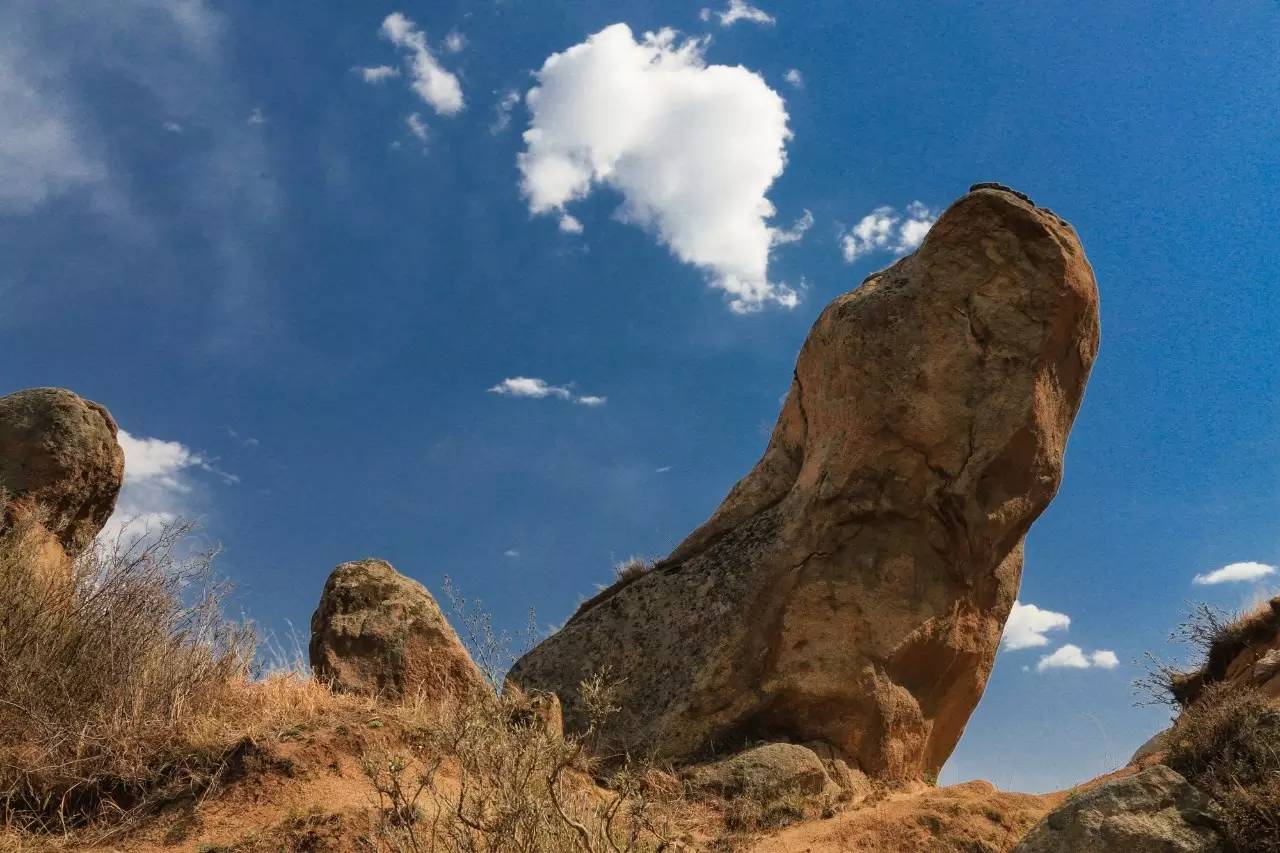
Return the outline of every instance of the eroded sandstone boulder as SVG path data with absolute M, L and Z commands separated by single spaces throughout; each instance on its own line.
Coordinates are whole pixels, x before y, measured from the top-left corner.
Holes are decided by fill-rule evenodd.
M 1187 782 L 1180 774 L 1162 765 L 1155 765 L 1136 774 L 1111 781 L 1072 797 L 1033 828 L 1012 853 L 1169 853 L 1217 853 L 1226 849 L 1220 830 L 1222 823 L 1221 811 L 1208 796 Z
M 104 407 L 61 388 L 35 388 L 0 397 L 0 489 L 7 497 L 2 519 L 10 521 L 21 515 L 39 518 L 50 537 L 71 558 L 90 544 L 112 513 L 123 481 L 124 457 L 117 439 L 117 424 Z
M 789 790 L 805 794 L 835 793 L 840 789 L 830 776 L 818 755 L 807 747 L 786 743 L 768 743 L 749 748 L 729 757 L 689 767 L 681 775 L 693 793 L 729 797 L 747 794 L 767 799 Z
M 619 712 L 603 732 L 616 746 L 684 762 L 754 740 L 827 741 L 873 777 L 917 777 L 937 772 L 953 749 L 985 685 L 1021 577 L 1023 536 L 1059 488 L 1066 442 L 1099 344 L 1096 282 L 1074 230 L 1058 216 L 1003 188 L 979 186 L 949 207 L 917 250 L 825 308 L 802 347 L 788 396 L 764 456 L 707 521 L 650 572 L 587 603 L 566 625 L 519 661 L 510 677 L 524 687 L 558 693 L 569 730 L 585 724 L 576 685 L 605 668 L 618 683 Z
M 419 692 L 428 698 L 493 696 L 486 681 L 430 593 L 419 583 L 398 573 L 386 560 L 367 559 L 340 564 L 327 579 L 318 607 L 311 619 L 310 662 L 317 676 L 331 681 L 338 690 L 396 698 Z

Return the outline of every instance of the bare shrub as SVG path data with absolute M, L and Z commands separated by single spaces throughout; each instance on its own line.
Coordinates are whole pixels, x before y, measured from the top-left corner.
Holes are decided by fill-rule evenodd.
M 1146 653 L 1146 672 L 1133 683 L 1139 695 L 1138 704 L 1162 704 L 1180 708 L 1193 702 L 1207 685 L 1221 678 L 1230 662 L 1250 643 L 1257 641 L 1280 629 L 1280 612 L 1275 605 L 1263 601 L 1239 614 L 1205 603 L 1192 604 L 1186 617 L 1169 636 L 1169 641 L 1190 649 L 1193 662 L 1190 666 L 1173 664 L 1151 653 Z
M 591 721 L 586 731 L 565 738 L 522 710 L 525 697 L 512 689 L 490 702 L 453 703 L 442 708 L 437 718 L 426 723 L 420 732 L 422 752 L 433 758 L 411 758 L 402 753 L 371 752 L 363 765 L 375 792 L 380 816 L 378 836 L 385 850 L 473 853 L 519 850 L 535 853 L 634 853 L 666 849 L 670 826 L 656 814 L 655 797 L 663 794 L 648 782 L 645 768 L 624 760 L 606 776 L 607 790 L 596 786 L 591 777 L 600 767 L 586 752 L 586 744 L 601 721 L 616 710 L 606 680 L 598 678 L 582 683 L 581 692 Z
M 152 535 L 89 548 L 66 576 L 52 576 L 42 568 L 42 528 L 33 520 L 17 520 L 0 534 L 0 587 L 6 594 L 0 611 L 0 818 L 7 824 L 42 831 L 62 830 L 99 818 L 119 818 L 158 799 L 205 785 L 216 775 L 227 744 L 193 744 L 186 725 L 197 710 L 218 705 L 229 681 L 245 677 L 255 645 L 251 629 L 223 618 L 220 606 L 225 590 L 211 576 L 212 553 L 190 550 L 191 524 L 170 524 Z
M 1212 796 L 1225 812 L 1228 839 L 1239 853 L 1277 853 L 1280 849 L 1280 709 L 1270 704 L 1267 696 L 1259 690 L 1221 682 L 1206 687 L 1202 695 L 1181 714 L 1172 731 L 1165 762 Z

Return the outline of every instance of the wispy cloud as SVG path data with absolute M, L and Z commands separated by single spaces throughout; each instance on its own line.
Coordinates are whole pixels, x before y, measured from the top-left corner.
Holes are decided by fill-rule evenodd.
M 197 269 L 191 298 L 207 300 L 207 332 L 191 344 L 231 349 L 240 357 L 250 351 L 260 329 L 272 322 L 265 309 L 272 284 L 261 272 L 255 243 L 277 223 L 279 194 L 264 134 L 250 132 L 245 123 L 250 110 L 228 61 L 225 18 L 207 0 L 114 0 L 108 3 L 50 3 L 45 0 L 10 0 L 0 4 L 0 143 L 0 214 L 39 216 L 49 200 L 65 198 L 80 211 L 100 217 L 102 239 L 68 254 L 71 271 L 95 263 L 120 264 L 143 248 L 158 262 Z M 173 134 L 199 127 L 199 145 L 171 146 L 170 180 L 144 181 L 136 173 L 139 148 L 128 136 L 136 126 L 157 126 Z M 106 78 L 117 90 L 136 93 L 121 103 L 100 96 Z M 201 233 L 197 249 L 182 239 L 180 252 L 169 238 L 196 229 Z M 50 300 L 66 296 L 63 287 L 46 287 Z M 7 274 L 0 270 L 0 290 Z
M 799 70 L 795 68 L 791 68 L 786 71 L 784 75 L 784 79 L 788 84 L 797 89 L 804 89 L 804 80 L 803 76 Z
M 466 37 L 458 31 L 455 30 L 448 33 L 444 41 L 444 48 L 446 52 L 453 54 L 459 53 L 466 48 L 468 43 Z
M 192 497 L 197 490 L 196 473 L 202 471 L 215 475 L 226 484 L 238 483 L 238 477 L 221 471 L 206 458 L 180 442 L 148 437 L 138 437 L 121 428 L 117 437 L 125 458 L 124 483 L 114 512 L 104 527 L 102 535 L 109 542 L 139 536 L 170 523 L 181 517 L 194 515 L 198 509 Z
M 364 82 L 371 84 L 379 84 L 400 76 L 400 70 L 394 67 L 386 65 L 380 65 L 371 67 L 360 67 L 356 69 L 361 75 Z
M 1207 573 L 1195 575 L 1192 582 L 1196 585 L 1214 585 L 1230 583 L 1254 582 L 1273 575 L 1277 572 L 1278 567 L 1258 562 L 1239 562 L 1229 564 Z
M 771 245 L 784 245 L 798 242 L 802 240 L 815 221 L 812 213 L 807 208 L 789 229 L 774 228 L 771 232 Z
M 410 114 L 406 117 L 406 125 L 411 134 L 421 142 L 426 143 L 428 139 L 428 129 L 426 124 L 419 113 L 415 112 Z
M 512 112 L 521 99 L 520 93 L 515 90 L 507 90 L 500 97 L 494 108 L 494 119 L 489 128 L 490 132 L 495 135 L 500 134 L 510 126 Z
M 598 407 L 607 404 L 607 397 L 595 395 L 575 395 L 570 385 L 553 385 L 540 378 L 519 376 L 508 378 L 488 389 L 489 393 L 513 397 L 534 399 L 555 398 L 573 402 L 588 407 Z
M 729 0 L 728 6 L 722 11 L 717 12 L 707 8 L 701 9 L 700 16 L 703 21 L 709 21 L 713 16 L 717 18 L 722 27 L 730 26 L 740 21 L 755 23 L 764 26 L 771 26 L 776 23 L 776 19 L 761 9 L 752 5 L 744 0 Z
M 919 201 L 914 201 L 907 206 L 905 213 L 901 213 L 892 207 L 884 206 L 877 208 L 840 236 L 841 249 L 845 262 L 851 263 L 864 256 L 876 252 L 891 252 L 895 254 L 905 254 L 916 249 L 920 245 L 937 218 L 937 214 Z
M 447 116 L 456 114 L 465 107 L 461 85 L 457 76 L 443 67 L 428 47 L 426 36 L 414 22 L 401 13 L 395 12 L 386 17 L 380 31 L 382 36 L 407 53 L 406 61 L 411 79 L 411 86 L 418 96 L 438 113 Z
M 757 311 L 768 302 L 790 308 L 799 302 L 795 289 L 769 279 L 768 264 L 774 233 L 767 221 L 775 210 L 765 194 L 786 165 L 785 144 L 790 137 L 784 102 L 759 75 L 741 66 L 707 66 L 703 56 L 706 40 L 678 41 L 674 30 L 647 33 L 637 41 L 628 27 L 618 23 L 591 36 L 584 42 L 549 57 L 536 74 L 537 85 L 526 98 L 532 117 L 519 160 L 523 190 L 532 213 L 563 215 L 568 204 L 587 197 L 598 186 L 606 186 L 622 194 L 618 217 L 651 233 L 679 259 L 707 271 L 711 284 L 730 296 L 730 307 L 737 312 Z

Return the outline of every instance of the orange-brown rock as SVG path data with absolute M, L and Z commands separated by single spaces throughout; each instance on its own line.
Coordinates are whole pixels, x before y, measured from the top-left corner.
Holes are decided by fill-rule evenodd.
M 378 558 L 342 563 L 330 574 L 311 622 L 309 658 L 315 674 L 341 691 L 396 698 L 418 693 L 432 699 L 441 697 L 472 698 L 492 694 L 483 676 L 430 593 L 421 584 L 397 572 L 391 564 Z
M 0 490 L 8 502 L 2 507 L 4 520 L 38 519 L 48 533 L 42 549 L 48 553 L 48 563 L 66 562 L 90 544 L 112 513 L 123 481 L 124 456 L 117 439 L 117 424 L 104 407 L 61 388 L 35 388 L 0 397 Z
M 1066 442 L 1100 341 L 1095 279 L 1074 230 L 1059 217 L 1004 188 L 980 184 L 944 212 L 918 250 L 837 299 L 820 314 L 799 355 L 790 391 L 764 456 L 707 521 L 648 573 L 585 606 L 559 631 L 519 661 L 510 675 L 521 686 L 557 692 L 570 730 L 585 724 L 576 686 L 588 675 L 606 669 L 617 682 L 620 711 L 603 733 L 617 745 L 683 762 L 753 740 L 826 740 L 871 776 L 898 778 L 935 774 L 952 751 L 986 683 L 1020 579 L 1024 536 L 1060 486 Z

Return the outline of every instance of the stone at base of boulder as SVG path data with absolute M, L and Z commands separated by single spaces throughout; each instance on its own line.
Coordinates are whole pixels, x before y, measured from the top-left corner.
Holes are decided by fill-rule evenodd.
M 1162 765 L 1154 765 L 1138 773 L 1114 780 L 1072 797 L 1033 828 L 1013 853 L 1181 853 L 1222 853 L 1226 848 L 1220 832 L 1222 814 L 1214 802 L 1175 771 Z
M 787 743 L 767 743 L 752 747 L 728 757 L 689 767 L 681 774 L 692 793 L 730 797 L 748 794 L 761 797 L 772 797 L 790 790 L 804 794 L 838 794 L 842 789 L 831 777 L 818 754 L 808 747 Z
M 504 696 L 509 702 L 508 718 L 512 723 L 540 731 L 553 740 L 563 740 L 564 730 L 562 706 L 556 693 L 534 691 L 527 694 L 508 681 L 504 687 Z

